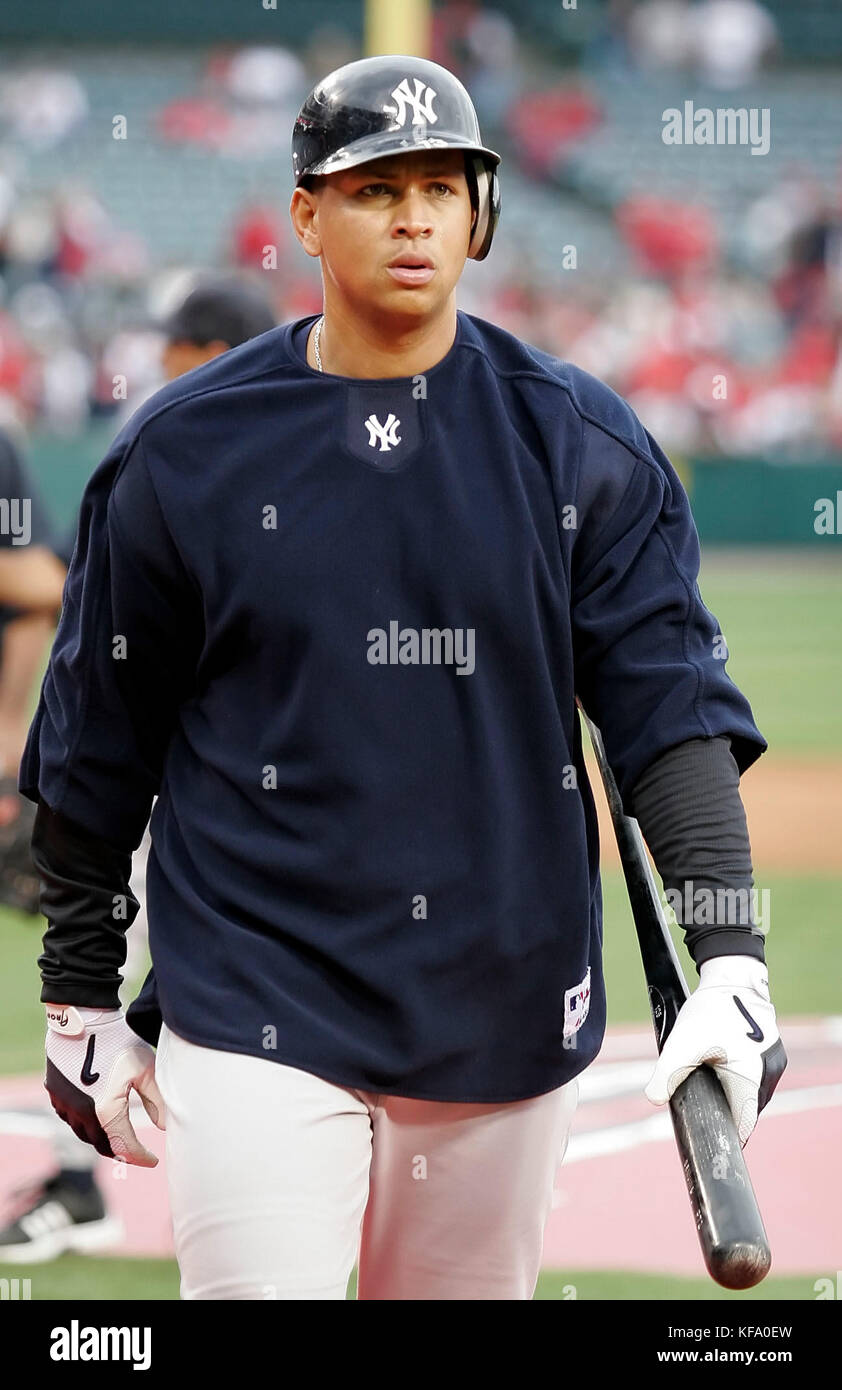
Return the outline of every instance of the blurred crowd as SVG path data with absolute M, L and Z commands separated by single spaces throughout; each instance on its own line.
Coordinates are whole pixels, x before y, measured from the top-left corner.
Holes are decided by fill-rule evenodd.
M 702 454 L 778 453 L 789 460 L 842 450 L 842 201 L 830 196 L 805 165 L 779 177 L 727 233 L 704 208 L 668 202 L 644 190 L 604 213 L 624 254 L 595 278 L 572 270 L 550 282 L 514 256 L 491 256 L 467 287 L 461 305 L 605 379 L 629 400 L 664 448 Z M 88 93 L 72 71 L 21 65 L 0 73 L 0 428 L 19 435 L 36 430 L 74 436 L 102 416 L 121 417 L 160 383 L 161 341 L 156 324 L 187 288 L 196 266 L 165 263 L 134 227 L 118 221 L 78 174 L 37 193 L 25 175 L 45 150 L 68 148 L 89 117 Z M 474 0 L 457 0 L 436 10 L 433 56 L 460 74 L 476 100 L 486 139 L 503 151 L 504 210 L 499 239 L 506 237 L 506 162 L 546 179 L 535 134 L 559 140 L 577 141 L 599 118 L 598 95 L 578 73 L 536 93 L 529 85 L 528 58 L 508 17 Z M 153 138 L 165 145 L 191 144 L 241 160 L 275 151 L 286 167 L 291 121 L 313 77 L 358 55 L 344 35 L 325 32 L 303 57 L 273 46 L 213 53 L 195 87 L 153 113 Z M 621 61 L 639 68 L 694 65 L 723 86 L 745 78 L 775 52 L 774 25 L 755 0 L 645 0 L 639 5 L 618 1 L 607 6 L 604 31 L 589 51 L 588 69 Z M 218 232 L 217 268 L 237 268 L 261 286 L 280 321 L 319 311 L 318 272 L 293 241 L 285 200 L 246 201 Z M 714 49 L 731 56 L 715 69 L 710 34 L 720 34 Z M 699 17 L 703 10 L 709 23 L 702 41 Z
M 592 46 L 589 56 L 617 68 L 627 66 L 639 72 L 679 71 L 694 74 L 701 82 L 721 89 L 744 87 L 779 53 L 779 37 L 774 19 L 758 0 L 609 0 L 607 22 Z
M 742 249 L 741 266 L 726 263 L 711 223 L 702 212 L 643 197 L 628 200 L 617 210 L 617 220 L 637 267 L 634 275 L 579 284 L 574 274 L 561 286 L 536 286 L 528 277 L 498 286 L 489 316 L 511 331 L 603 378 L 631 403 L 648 430 L 668 449 L 703 455 L 772 455 L 794 462 L 842 452 L 842 211 L 805 172 L 794 169 L 748 207 L 734 238 Z

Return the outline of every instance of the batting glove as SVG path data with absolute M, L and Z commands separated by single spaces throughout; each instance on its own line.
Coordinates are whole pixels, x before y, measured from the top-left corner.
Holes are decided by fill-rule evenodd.
M 81 1139 L 93 1145 L 99 1154 L 140 1166 L 155 1167 L 159 1159 L 139 1142 L 129 1118 L 129 1100 L 132 1087 L 138 1092 L 148 1115 L 159 1129 L 165 1129 L 165 1108 L 154 1077 L 155 1051 L 128 1026 L 121 1009 L 108 1010 L 47 1003 L 46 1066 L 45 1085 L 54 1109 Z
M 710 1062 L 719 1078 L 738 1129 L 741 1146 L 745 1146 L 755 1126 L 758 1115 L 770 1100 L 788 1062 L 769 994 L 767 966 L 756 958 L 740 955 L 711 958 L 700 966 L 700 985 L 681 1008 L 644 1093 L 654 1105 L 665 1105 L 678 1086 L 701 1064 Z

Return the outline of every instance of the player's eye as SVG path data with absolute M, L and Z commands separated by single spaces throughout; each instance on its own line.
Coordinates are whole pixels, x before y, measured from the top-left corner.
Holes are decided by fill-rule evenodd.
M 371 183 L 364 186 L 359 190 L 361 194 L 374 196 L 389 189 L 385 183 Z
M 432 185 L 434 189 L 437 193 L 448 194 L 454 192 L 450 185 L 442 182 L 437 182 Z

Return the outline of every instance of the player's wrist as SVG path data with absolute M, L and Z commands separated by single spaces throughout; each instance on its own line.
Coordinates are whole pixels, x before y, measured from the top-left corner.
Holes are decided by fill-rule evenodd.
M 122 1008 L 98 1008 L 89 1006 L 48 1003 L 44 1005 L 48 1028 L 55 1032 L 69 1036 L 77 1036 L 85 1032 L 88 1027 L 95 1025 L 100 1026 L 116 1022 L 124 1017 Z
M 767 997 L 769 992 L 768 969 L 766 963 L 753 956 L 738 954 L 712 957 L 704 961 L 699 968 L 699 988 L 736 987 L 750 988 Z

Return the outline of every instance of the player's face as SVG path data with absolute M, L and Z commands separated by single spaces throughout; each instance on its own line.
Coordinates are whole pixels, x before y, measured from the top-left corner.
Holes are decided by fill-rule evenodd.
M 310 253 L 321 255 L 327 293 L 332 288 L 351 305 L 368 314 L 374 310 L 419 318 L 434 314 L 450 297 L 465 265 L 472 224 L 472 208 L 462 152 L 456 150 L 416 151 L 371 162 L 327 177 L 317 194 L 311 229 L 319 248 Z

